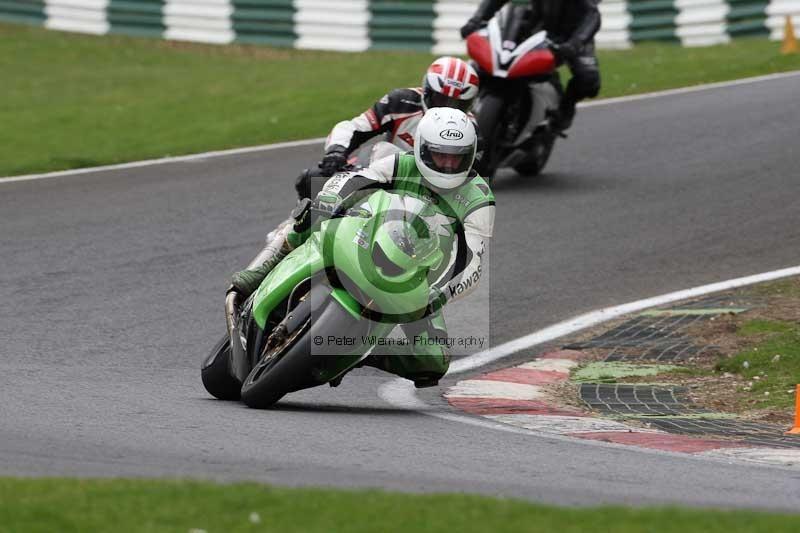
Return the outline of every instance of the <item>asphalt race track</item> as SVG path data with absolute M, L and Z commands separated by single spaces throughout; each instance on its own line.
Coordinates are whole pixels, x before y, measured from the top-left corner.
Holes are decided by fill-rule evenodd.
M 514 434 L 447 421 L 389 405 L 378 397 L 377 388 L 392 377 L 364 369 L 349 375 L 339 389 L 321 388 L 289 396 L 276 410 L 260 412 L 209 398 L 199 379 L 199 362 L 224 329 L 222 308 L 227 276 L 252 258 L 267 231 L 285 217 L 293 202 L 293 175 L 316 158 L 320 147 L 305 147 L 0 185 L 0 475 L 171 476 L 256 480 L 283 485 L 328 485 L 422 491 L 464 491 L 506 495 L 564 504 L 667 503 L 797 510 L 800 506 L 800 470 L 754 466 Z M 501 175 L 496 183 L 498 215 L 490 269 L 492 343 L 498 344 L 586 311 L 698 285 L 800 264 L 800 156 L 798 146 L 800 75 L 746 85 L 583 109 L 569 140 L 560 143 L 546 175 L 534 181 Z M 449 315 L 452 327 L 470 329 L 462 314 Z M 428 393 L 431 409 L 447 409 Z

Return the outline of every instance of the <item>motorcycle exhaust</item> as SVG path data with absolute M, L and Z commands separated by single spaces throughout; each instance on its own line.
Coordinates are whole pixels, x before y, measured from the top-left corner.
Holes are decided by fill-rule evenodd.
M 237 325 L 237 319 L 240 296 L 236 291 L 231 291 L 227 294 L 225 302 L 226 323 L 229 339 L 233 340 L 236 333 Z

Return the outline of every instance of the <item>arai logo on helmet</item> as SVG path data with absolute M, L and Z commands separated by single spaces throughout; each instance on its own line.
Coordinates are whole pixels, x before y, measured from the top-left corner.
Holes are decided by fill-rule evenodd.
M 440 137 L 446 140 L 453 140 L 455 141 L 463 139 L 464 135 L 461 131 L 454 129 L 449 129 L 441 132 Z

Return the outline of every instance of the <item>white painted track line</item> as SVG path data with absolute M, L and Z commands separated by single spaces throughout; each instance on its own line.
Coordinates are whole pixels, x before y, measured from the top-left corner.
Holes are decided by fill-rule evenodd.
M 729 81 L 703 84 L 680 88 L 626 96 L 602 99 L 579 104 L 579 108 L 587 108 L 604 106 L 671 96 L 682 95 L 723 88 L 734 87 L 796 77 L 800 78 L 800 71 L 790 71 Z
M 701 286 L 640 300 L 617 306 L 597 310 L 556 324 L 454 362 L 448 375 L 462 373 L 477 369 L 519 352 L 622 316 L 652 307 L 754 284 L 788 277 L 800 274 L 800 266 L 796 266 Z M 491 429 L 558 439 L 567 439 L 573 442 L 577 440 L 588 446 L 621 447 L 643 453 L 666 454 L 684 457 L 701 457 L 706 459 L 725 460 L 737 459 L 734 454 L 699 454 L 692 456 L 598 441 L 583 440 L 533 430 L 530 424 L 510 426 L 480 418 L 447 411 L 427 404 L 418 397 L 412 384 L 405 379 L 399 378 L 385 383 L 378 388 L 378 396 L 391 405 L 446 420 Z
M 57 178 L 111 170 L 120 170 L 147 166 L 200 160 L 204 159 L 229 156 L 313 145 L 324 142 L 324 137 L 305 140 L 201 153 L 183 156 L 169 157 L 119 164 L 37 174 L 0 178 L 0 184 Z M 599 107 L 656 98 L 687 94 L 715 89 L 740 86 L 793 77 L 800 77 L 800 71 L 786 72 L 722 82 L 707 84 L 642 94 L 611 98 L 582 103 L 578 107 L 585 108 Z
M 448 375 L 467 372 L 484 366 L 510 355 L 625 315 L 657 306 L 749 285 L 800 274 L 800 265 L 779 270 L 734 279 L 661 295 L 617 306 L 606 308 L 580 315 L 489 349 L 455 361 L 451 366 Z
M 107 171 L 120 170 L 165 164 L 196 161 L 212 158 L 223 157 L 307 146 L 325 142 L 324 138 L 311 139 L 273 144 L 216 151 L 181 156 L 169 157 L 111 165 L 83 168 L 79 169 L 18 176 L 4 178 L 0 177 L 0 185 L 9 183 L 57 178 Z

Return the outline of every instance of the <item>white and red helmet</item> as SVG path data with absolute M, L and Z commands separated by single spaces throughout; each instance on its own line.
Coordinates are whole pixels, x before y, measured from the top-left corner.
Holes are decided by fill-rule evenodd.
M 423 82 L 423 107 L 426 112 L 429 108 L 442 107 L 451 107 L 467 112 L 471 107 L 474 100 L 478 95 L 479 87 L 479 78 L 477 72 L 466 62 L 456 57 L 441 57 L 431 64 L 426 73 Z

